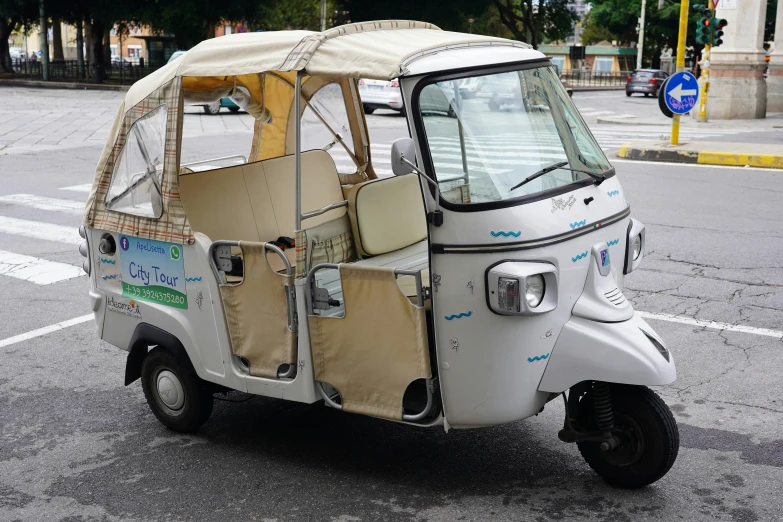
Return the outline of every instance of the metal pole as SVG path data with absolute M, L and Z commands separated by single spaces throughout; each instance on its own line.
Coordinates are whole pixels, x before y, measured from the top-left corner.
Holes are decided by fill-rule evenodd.
M 295 123 L 294 131 L 295 135 L 295 231 L 301 230 L 301 224 L 302 220 L 301 211 L 301 88 L 302 70 L 297 73 L 295 84 L 295 97 L 294 101 Z
M 322 32 L 326 30 L 326 26 L 327 6 L 327 0 L 321 0 L 321 30 Z
M 676 72 L 680 72 L 684 70 L 685 56 L 685 46 L 687 35 L 689 0 L 681 0 L 680 18 L 676 64 Z M 680 115 L 674 113 L 672 120 L 671 145 L 679 145 L 679 137 Z
M 707 100 L 710 84 L 709 77 L 711 46 L 712 45 L 708 44 L 704 48 L 704 65 L 702 68 L 702 73 L 703 81 L 699 104 L 698 122 L 708 122 L 707 113 Z
M 636 68 L 641 70 L 642 66 L 643 51 L 644 39 L 644 28 L 645 22 L 646 4 L 646 0 L 642 0 L 641 13 L 639 24 L 639 34 L 637 46 L 637 59 Z
M 77 58 L 77 67 L 78 75 L 79 79 L 83 79 L 85 75 L 84 66 L 84 49 L 83 26 L 83 22 L 81 18 L 77 18 L 76 24 Z
M 39 5 L 40 26 L 41 34 L 41 51 L 42 55 L 41 59 L 42 73 L 42 81 L 49 81 L 49 60 L 48 37 L 48 32 L 47 21 L 45 13 L 44 0 L 40 0 Z

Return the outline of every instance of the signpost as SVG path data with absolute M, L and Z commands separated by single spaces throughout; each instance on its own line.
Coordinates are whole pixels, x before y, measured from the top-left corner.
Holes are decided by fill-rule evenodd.
M 690 112 L 696 105 L 699 95 L 699 87 L 696 79 L 690 72 L 678 72 L 671 76 L 666 84 L 664 92 L 664 100 L 669 110 L 676 115 L 680 115 Z
M 677 57 L 676 61 L 677 73 L 681 73 L 684 69 L 685 57 L 685 46 L 687 35 L 688 12 L 689 6 L 689 0 L 682 0 L 680 6 L 680 19 L 678 37 Z M 674 114 L 672 120 L 671 145 L 679 145 L 679 135 L 680 113 L 672 111 Z M 668 94 L 678 83 L 671 78 L 667 85 L 668 92 L 664 94 L 668 98 Z M 671 107 L 667 100 L 667 107 Z M 691 90 L 687 86 L 685 90 Z M 679 96 L 682 98 L 681 91 Z

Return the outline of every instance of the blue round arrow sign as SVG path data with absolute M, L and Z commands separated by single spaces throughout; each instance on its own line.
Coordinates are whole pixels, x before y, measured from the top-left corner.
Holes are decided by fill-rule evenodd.
M 699 88 L 697 80 L 690 72 L 678 72 L 671 76 L 667 81 L 664 94 L 664 100 L 668 108 L 675 114 L 684 114 L 689 112 L 696 106 L 699 95 Z

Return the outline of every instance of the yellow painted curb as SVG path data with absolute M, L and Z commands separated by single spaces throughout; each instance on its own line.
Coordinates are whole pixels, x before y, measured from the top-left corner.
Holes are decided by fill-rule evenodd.
M 618 152 L 618 156 L 621 158 L 627 158 L 628 156 L 628 144 L 622 144 Z
M 783 170 L 783 155 L 763 154 L 750 154 L 719 152 L 698 152 L 697 164 L 706 164 L 730 166 L 743 166 L 748 165 L 754 167 L 779 168 Z

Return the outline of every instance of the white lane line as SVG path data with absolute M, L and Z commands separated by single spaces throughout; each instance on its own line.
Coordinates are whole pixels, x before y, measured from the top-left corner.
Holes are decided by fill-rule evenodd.
M 65 212 L 72 214 L 80 215 L 84 212 L 85 206 L 83 202 L 32 195 L 33 194 L 11 194 L 13 195 L 0 196 L 0 203 L 7 203 L 15 205 L 27 206 L 41 210 Z
M 78 232 L 76 227 L 56 225 L 42 222 L 0 216 L 0 233 L 24 236 L 36 239 L 79 245 L 83 241 Z
M 65 187 L 61 187 L 60 190 L 74 191 L 79 192 L 84 192 L 88 193 L 90 192 L 92 187 L 92 183 L 87 183 L 85 184 Z
M 41 285 L 46 285 L 81 276 L 86 275 L 81 267 L 47 260 L 0 250 L 0 274 L 35 283 Z
M 0 348 L 2 348 L 38 337 L 76 325 L 86 322 L 94 318 L 93 313 L 57 323 L 8 338 L 0 340 Z
M 783 340 L 783 331 L 760 328 L 741 325 L 734 325 L 727 323 L 712 321 L 695 319 L 690 317 L 646 312 L 639 312 L 640 316 L 646 319 L 650 319 L 671 322 L 712 329 L 751 334 L 775 338 Z

